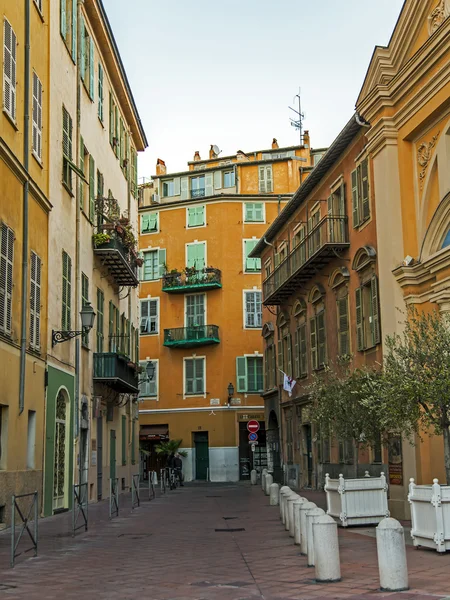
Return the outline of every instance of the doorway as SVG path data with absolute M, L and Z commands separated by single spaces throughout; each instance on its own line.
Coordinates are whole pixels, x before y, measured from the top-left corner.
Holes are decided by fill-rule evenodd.
M 98 500 L 102 499 L 103 472 L 102 468 L 103 464 L 102 450 L 103 446 L 103 417 L 99 416 L 97 419 L 97 496 Z
M 208 432 L 195 432 L 194 435 L 195 457 L 196 477 L 197 480 L 207 480 L 208 471 L 209 467 L 209 445 Z
M 307 486 L 312 487 L 313 466 L 312 447 L 312 432 L 310 424 L 305 424 L 303 428 L 305 439 L 305 451 L 306 456 L 305 456 L 307 467 Z
M 68 508 L 68 485 L 67 470 L 68 446 L 71 437 L 67 435 L 67 400 L 64 392 L 60 391 L 57 396 L 56 405 L 55 443 L 54 458 L 53 506 L 55 512 Z

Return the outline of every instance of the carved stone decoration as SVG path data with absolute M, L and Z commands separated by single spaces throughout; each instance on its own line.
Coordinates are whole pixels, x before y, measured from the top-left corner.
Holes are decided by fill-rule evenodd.
M 435 136 L 434 135 L 429 143 L 424 142 L 419 145 L 417 149 L 417 158 L 419 165 L 422 169 L 419 175 L 420 185 L 422 190 L 424 182 L 426 176 L 426 172 L 430 161 L 432 156 L 432 152 L 440 134 L 439 130 Z
M 431 13 L 428 18 L 428 22 L 429 34 L 432 35 L 441 25 L 450 14 L 450 5 L 449 0 L 439 0 L 438 4 Z

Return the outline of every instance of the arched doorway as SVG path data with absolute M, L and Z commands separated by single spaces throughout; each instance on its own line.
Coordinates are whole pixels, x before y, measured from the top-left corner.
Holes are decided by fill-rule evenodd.
M 57 394 L 55 417 L 55 437 L 54 460 L 53 493 L 53 511 L 56 511 L 68 508 L 68 496 L 67 492 L 68 486 L 68 449 L 69 437 L 68 398 L 65 391 L 61 390 Z
M 268 426 L 266 432 L 267 455 L 268 465 L 268 470 L 273 472 L 274 481 L 280 483 L 282 482 L 282 473 L 280 455 L 280 439 L 278 421 L 276 413 L 272 410 L 269 415 Z

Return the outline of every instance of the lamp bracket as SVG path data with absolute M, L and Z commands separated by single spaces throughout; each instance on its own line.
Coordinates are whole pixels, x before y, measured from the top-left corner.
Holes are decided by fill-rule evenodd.
M 52 330 L 52 347 L 59 343 L 62 343 L 85 333 L 85 330 L 77 331 Z

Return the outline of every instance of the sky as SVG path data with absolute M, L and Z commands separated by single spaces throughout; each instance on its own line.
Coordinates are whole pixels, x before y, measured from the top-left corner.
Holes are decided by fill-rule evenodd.
M 305 130 L 309 130 L 312 148 L 328 147 L 351 116 L 375 46 L 387 45 L 404 0 L 230 0 L 221 3 L 208 0 L 103 0 L 150 146 L 139 157 L 139 178 L 153 176 L 157 157 L 166 162 L 168 172 L 184 171 L 198 149 L 202 158 L 208 158 L 210 144 L 218 144 L 223 156 L 235 154 L 237 150 L 252 151 L 270 148 L 274 136 L 281 147 L 298 144 L 299 136 L 288 120 L 295 114 L 289 110 L 300 87 Z

